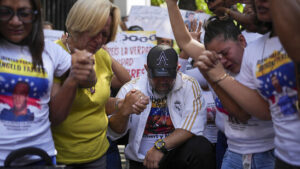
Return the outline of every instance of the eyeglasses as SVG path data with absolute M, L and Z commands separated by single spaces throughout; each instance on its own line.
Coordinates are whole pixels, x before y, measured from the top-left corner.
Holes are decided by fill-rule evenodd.
M 208 5 L 208 3 L 212 3 L 216 0 L 206 0 L 205 1 Z
M 13 9 L 6 7 L 1 6 L 0 9 L 0 21 L 4 21 L 5 22 L 10 20 L 16 15 L 18 16 L 19 20 L 23 22 L 24 23 L 29 23 L 33 22 L 36 18 L 36 16 L 38 13 L 38 11 L 37 10 L 33 10 L 25 8 L 19 9 L 15 12 Z

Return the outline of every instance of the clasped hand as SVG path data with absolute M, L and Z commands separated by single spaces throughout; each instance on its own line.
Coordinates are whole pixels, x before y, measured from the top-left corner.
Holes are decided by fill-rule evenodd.
M 134 89 L 130 91 L 126 94 L 124 101 L 122 105 L 122 107 L 126 109 L 128 111 L 123 111 L 126 113 L 123 115 L 135 114 L 139 115 L 140 113 L 144 111 L 145 107 L 146 108 L 149 103 L 149 97 L 144 95 L 141 91 Z
M 94 67 L 95 60 L 93 54 L 85 50 L 78 50 L 76 48 L 72 54 L 72 63 L 69 76 L 79 85 L 81 85 L 86 86 L 88 83 L 88 87 L 94 86 L 96 82 L 96 76 L 95 72 Z
M 157 148 L 152 147 L 147 153 L 144 160 L 143 165 L 147 167 L 149 169 L 155 169 L 159 168 L 159 163 L 163 157 L 164 155 L 163 153 L 156 149 Z
M 204 51 L 195 61 L 195 66 L 198 67 L 201 72 L 204 76 L 209 78 L 212 82 L 215 82 L 223 76 L 226 72 L 221 62 L 222 55 L 220 55 L 213 51 Z

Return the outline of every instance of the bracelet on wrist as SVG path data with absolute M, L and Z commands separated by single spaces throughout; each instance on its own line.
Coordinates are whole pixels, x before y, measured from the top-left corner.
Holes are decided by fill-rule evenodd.
M 226 72 L 225 74 L 215 81 L 213 82 L 216 84 L 217 84 L 228 77 L 229 76 Z

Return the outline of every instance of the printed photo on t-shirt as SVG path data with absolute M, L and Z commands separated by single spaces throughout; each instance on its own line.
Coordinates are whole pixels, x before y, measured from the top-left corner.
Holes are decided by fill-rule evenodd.
M 215 124 L 216 112 L 216 107 L 214 103 L 208 103 L 207 108 L 206 106 L 207 118 L 207 124 Z
M 48 84 L 47 73 L 40 69 L 39 68 L 35 69 L 32 68 L 32 64 L 24 60 L 14 60 L 1 56 L 0 61 L 0 119 L 4 125 L 8 130 L 22 130 L 20 125 L 16 126 L 14 124 L 22 122 L 34 122 L 36 114 L 35 113 L 41 109 L 40 98 L 46 94 L 48 90 Z M 24 126 L 28 127 L 28 123 Z
M 171 133 L 174 129 L 173 124 L 171 120 L 167 104 L 167 98 L 165 97 L 160 99 L 156 99 L 151 97 L 152 105 L 150 113 L 148 117 L 144 133 L 144 135 L 155 134 L 166 134 Z
M 297 113 L 297 108 L 296 104 L 297 100 L 297 89 L 296 84 L 295 73 L 294 68 L 295 68 L 294 64 L 288 56 L 287 54 L 279 51 L 274 51 L 271 56 L 265 59 L 257 61 L 257 65 L 256 76 L 261 82 L 259 89 L 263 96 L 267 98 L 271 104 L 275 104 L 279 107 L 281 115 L 286 116 L 292 115 Z

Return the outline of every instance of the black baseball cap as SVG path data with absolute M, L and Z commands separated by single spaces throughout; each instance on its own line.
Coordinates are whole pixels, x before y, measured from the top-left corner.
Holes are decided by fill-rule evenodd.
M 157 45 L 150 50 L 147 56 L 147 65 L 149 69 L 149 75 L 151 78 L 156 77 L 169 77 L 176 78 L 178 61 L 178 56 L 175 50 L 171 47 L 167 45 Z

